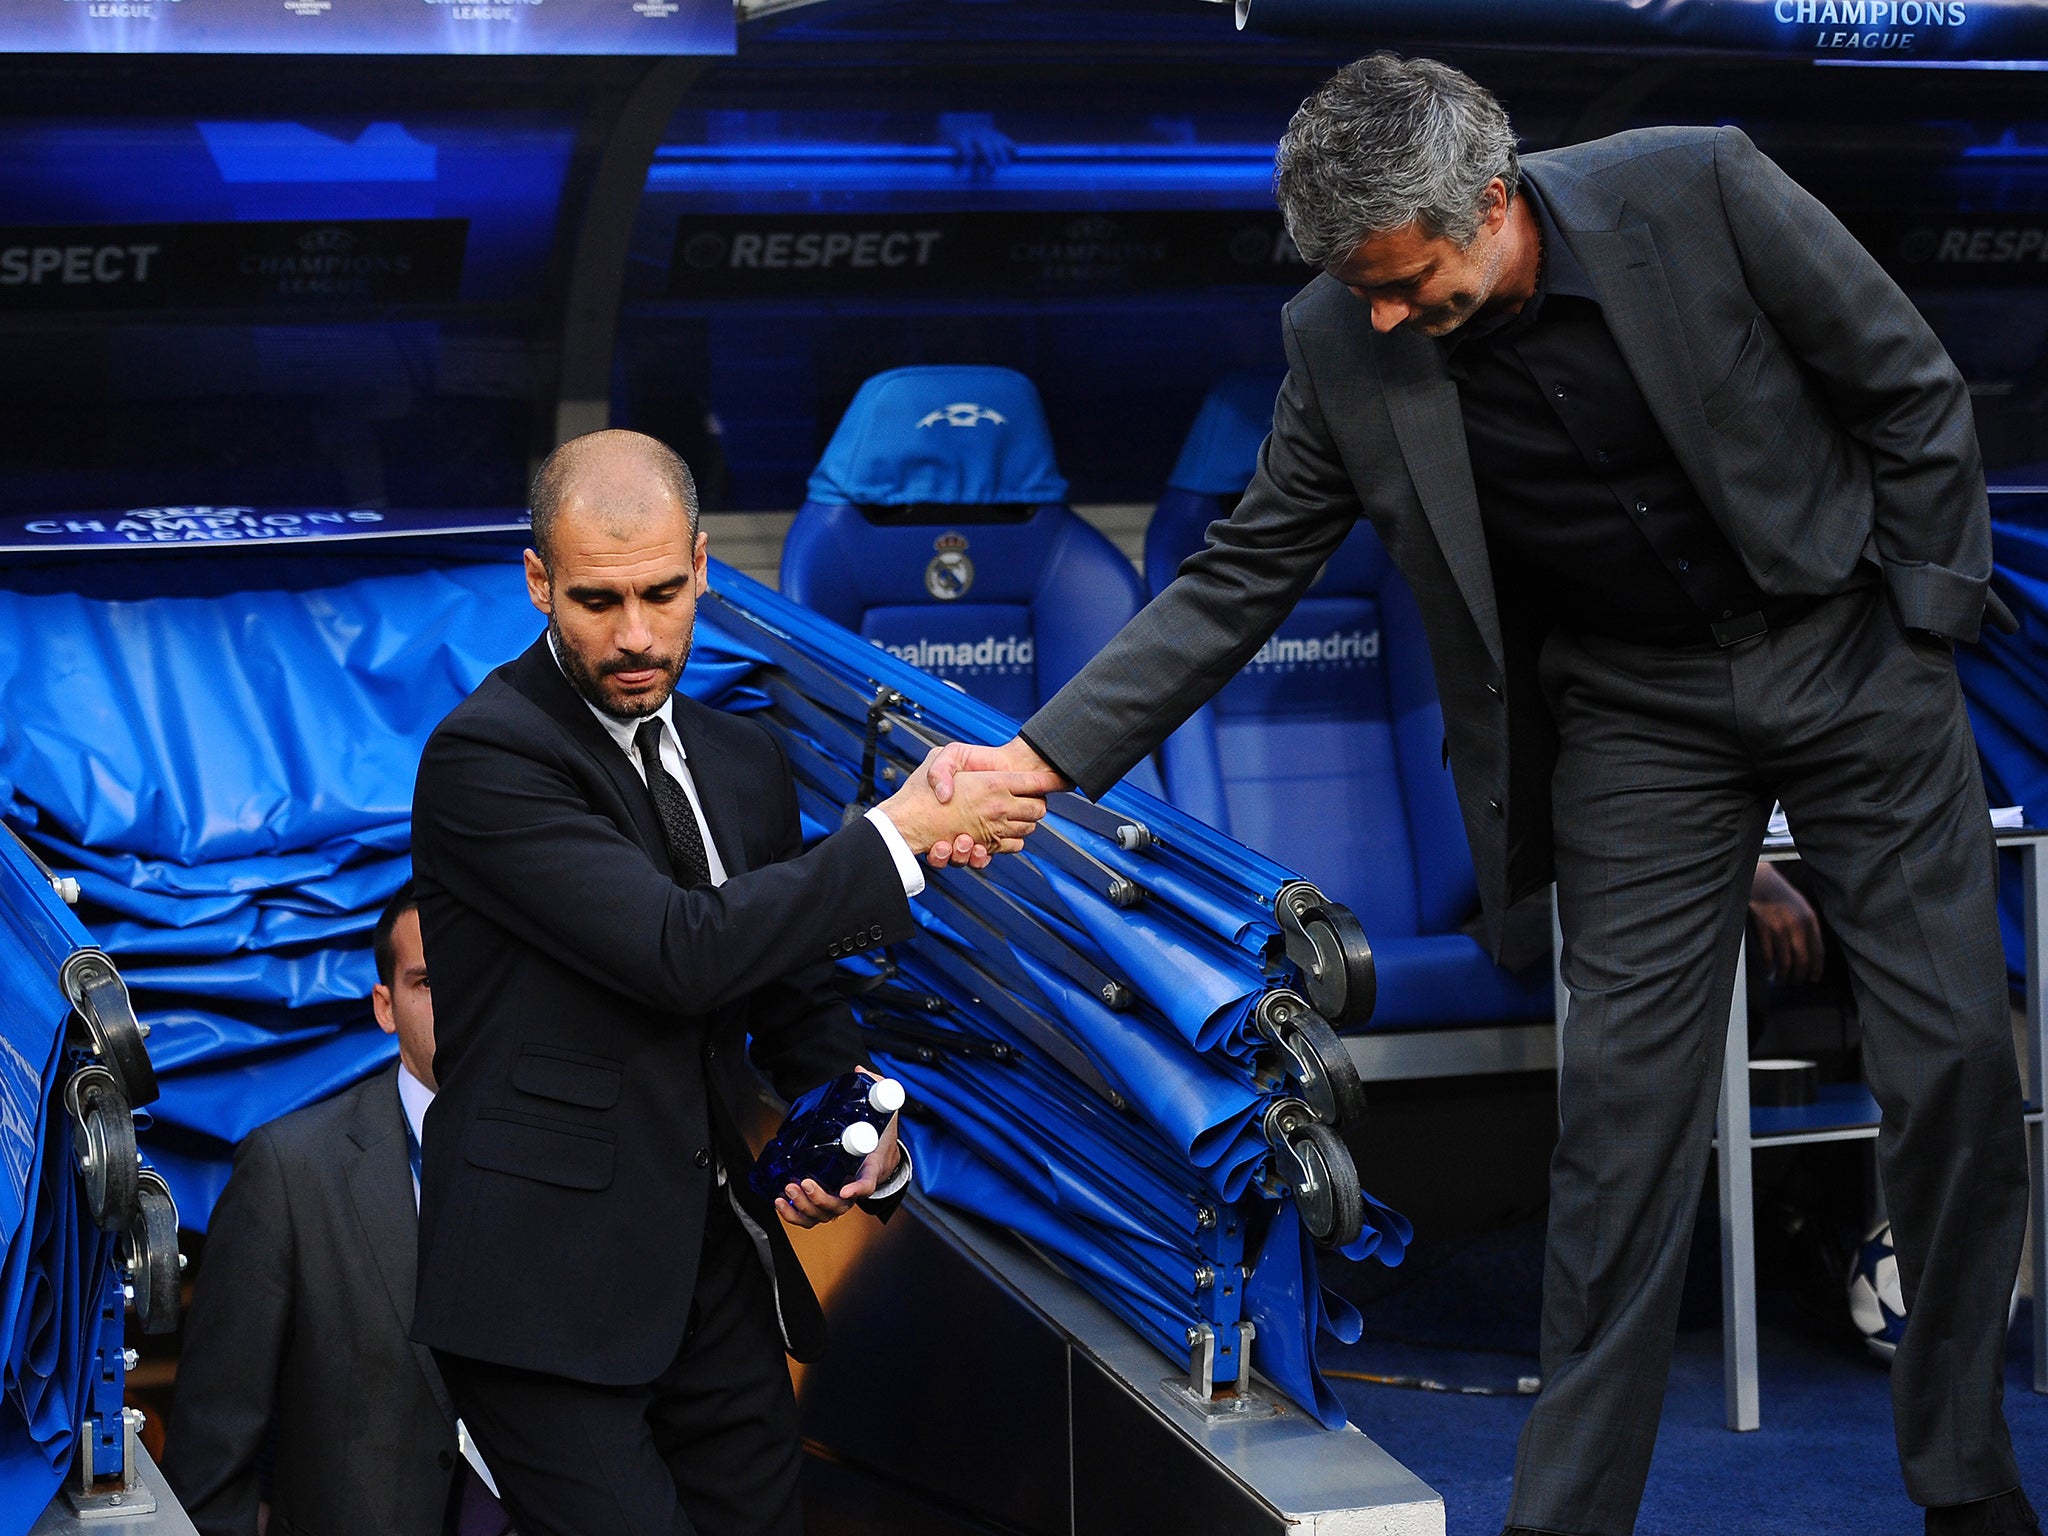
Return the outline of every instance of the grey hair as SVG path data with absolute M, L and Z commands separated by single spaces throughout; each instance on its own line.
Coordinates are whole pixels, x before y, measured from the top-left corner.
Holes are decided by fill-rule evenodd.
M 1467 247 L 1476 237 L 1482 220 L 1484 190 L 1495 177 L 1503 181 L 1511 201 L 1519 186 L 1520 168 L 1507 115 L 1494 96 L 1461 71 L 1433 60 L 1378 53 L 1345 67 L 1303 103 L 1291 120 L 1276 157 L 1275 194 L 1291 237 L 1306 263 L 1326 269 L 1346 258 L 1364 238 L 1419 222 L 1426 233 Z
M 699 528 L 700 508 L 695 479 L 684 460 L 667 445 L 650 436 L 620 429 L 605 429 L 568 440 L 551 451 L 538 466 L 529 491 L 530 526 L 534 549 L 545 567 L 552 569 L 552 533 L 555 516 L 582 460 L 595 448 L 630 447 L 643 455 L 648 465 L 685 511 L 693 548 Z

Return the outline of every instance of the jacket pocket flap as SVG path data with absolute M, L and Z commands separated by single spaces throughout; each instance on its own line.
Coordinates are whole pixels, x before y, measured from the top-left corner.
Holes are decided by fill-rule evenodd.
M 621 1071 L 619 1063 L 606 1058 L 578 1054 L 545 1047 L 524 1046 L 515 1061 L 511 1076 L 512 1087 L 527 1093 L 584 1108 L 600 1110 L 616 1106 L 621 1092 Z
M 474 1166 L 568 1188 L 594 1191 L 606 1189 L 613 1180 L 614 1146 L 611 1135 L 509 1111 L 485 1111 L 479 1114 L 464 1140 L 464 1158 Z

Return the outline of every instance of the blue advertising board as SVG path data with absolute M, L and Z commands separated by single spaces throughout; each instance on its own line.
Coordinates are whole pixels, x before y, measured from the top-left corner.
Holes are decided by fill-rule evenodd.
M 715 55 L 735 52 L 736 26 L 732 0 L 0 0 L 0 52 L 63 53 L 510 55 Z
M 1237 0 L 1238 25 L 1266 32 L 1305 32 L 1364 40 L 1471 41 L 1599 47 L 1705 49 L 1783 54 L 1821 59 L 1904 60 L 2048 60 L 2048 9 L 2034 0 Z
M 0 514 L 0 555 L 34 554 L 144 548 L 190 548 L 198 544 L 274 547 L 281 544 L 481 534 L 526 530 L 529 520 L 524 508 L 414 509 L 368 509 L 186 505 L 102 511 Z

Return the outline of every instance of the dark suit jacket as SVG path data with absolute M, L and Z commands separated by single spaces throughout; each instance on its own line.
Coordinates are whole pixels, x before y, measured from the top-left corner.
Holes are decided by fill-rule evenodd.
M 203 1536 L 254 1536 L 259 1495 L 257 1465 L 275 1413 L 278 1424 L 270 1536 L 439 1536 L 457 1462 L 454 1414 L 429 1352 L 407 1339 L 413 1313 L 416 1214 L 395 1065 L 336 1097 L 260 1127 L 237 1147 L 232 1176 L 212 1216 L 184 1338 L 166 1449 L 165 1474 Z
M 823 1317 L 772 1211 L 743 1192 L 748 1152 L 736 1131 L 757 1091 L 745 1050 L 789 1098 L 864 1061 L 852 1015 L 830 983 L 834 957 L 908 936 L 913 926 L 900 878 L 880 832 L 861 818 L 803 852 L 792 777 L 778 743 L 763 727 L 676 696 L 674 716 L 728 882 L 686 890 L 675 882 L 651 798 L 632 765 L 562 675 L 543 639 L 493 674 L 436 729 L 424 752 L 414 799 L 413 857 L 436 1014 L 438 1096 L 426 1119 L 416 1340 L 469 1358 L 606 1385 L 649 1383 L 674 1360 L 685 1332 L 713 1176 L 714 1155 L 724 1161 L 770 1248 L 787 1345 L 801 1359 L 823 1349 Z
M 1901 623 L 1969 641 L 1978 634 L 1991 567 L 1988 507 L 1966 386 L 1916 309 L 1842 225 L 1734 129 L 1650 129 L 1529 156 L 1523 165 L 1596 288 L 1614 338 L 1682 467 L 1764 593 L 1820 596 L 1850 586 L 1861 561 L 1879 568 Z M 1230 679 L 1276 628 L 1360 515 L 1369 517 L 1416 593 L 1430 644 L 1463 817 L 1495 943 L 1506 907 L 1551 879 L 1549 782 L 1556 742 L 1534 679 L 1536 640 L 1498 610 L 1455 386 L 1432 339 L 1412 332 L 1374 333 L 1368 305 L 1324 275 L 1288 304 L 1282 328 L 1290 364 L 1256 477 L 1232 516 L 1164 593 L 1023 727 L 1028 740 L 1093 793 L 1115 782 Z

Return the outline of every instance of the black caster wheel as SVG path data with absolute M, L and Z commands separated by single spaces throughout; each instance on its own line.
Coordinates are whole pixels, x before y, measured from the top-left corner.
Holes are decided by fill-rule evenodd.
M 123 1246 L 133 1311 L 144 1334 L 167 1334 L 176 1330 L 180 1316 L 180 1262 L 177 1209 L 166 1183 L 154 1169 L 140 1170 L 135 1215 L 127 1230 Z
M 1362 1194 L 1355 1164 L 1340 1138 L 1329 1127 L 1315 1120 L 1299 1100 L 1278 1100 L 1266 1111 L 1265 1129 L 1281 1183 L 1291 1191 L 1304 1226 L 1319 1245 L 1338 1249 L 1358 1238 L 1364 1219 Z
M 137 1020 L 126 986 L 103 951 L 82 948 L 66 960 L 59 974 L 62 987 L 86 1028 L 95 1062 L 111 1071 L 132 1107 L 146 1106 L 158 1097 L 158 1084 L 146 1047 L 147 1028 Z
M 1366 1093 L 1350 1053 L 1328 1022 L 1297 994 L 1281 989 L 1262 998 L 1254 1022 L 1273 1047 L 1280 1078 L 1292 1093 L 1308 1106 L 1317 1120 L 1331 1126 L 1361 1123 L 1366 1113 Z
M 1336 1027 L 1356 1027 L 1370 1019 L 1376 996 L 1375 970 L 1370 945 L 1359 922 L 1346 906 L 1331 901 L 1307 881 L 1293 881 L 1275 895 L 1274 908 L 1288 957 L 1302 970 L 1304 990 L 1315 1011 Z
M 64 1102 L 73 1122 L 75 1159 L 85 1190 L 85 1206 L 98 1228 L 115 1233 L 127 1229 L 134 1209 L 138 1186 L 139 1158 L 131 1106 L 112 1072 L 96 1063 L 77 1068 L 64 1085 Z

